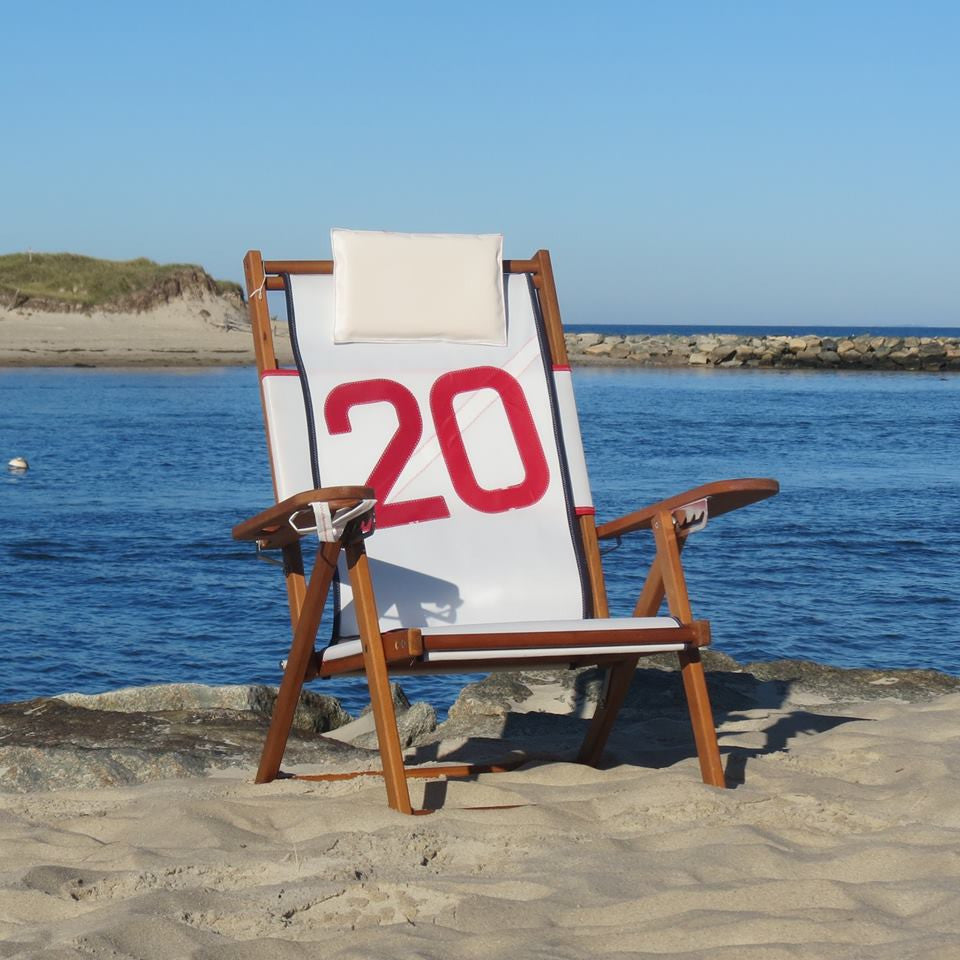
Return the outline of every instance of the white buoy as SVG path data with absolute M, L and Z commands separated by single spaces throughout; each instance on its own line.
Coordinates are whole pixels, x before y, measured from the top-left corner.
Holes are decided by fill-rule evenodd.
M 11 470 L 18 471 L 25 471 L 29 469 L 29 465 L 27 461 L 24 457 L 18 456 L 12 459 L 8 462 L 8 466 Z

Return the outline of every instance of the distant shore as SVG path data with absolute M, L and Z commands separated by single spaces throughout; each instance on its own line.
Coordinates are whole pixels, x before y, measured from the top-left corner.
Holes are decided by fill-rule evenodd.
M 143 312 L 51 312 L 16 310 L 0 307 L 0 367 L 200 367 L 254 364 L 253 345 L 245 310 L 234 302 L 218 296 L 197 296 L 173 301 Z M 278 324 L 275 333 L 275 345 L 280 363 L 292 363 L 286 324 Z
M 212 295 L 181 297 L 143 312 L 88 311 L 51 312 L 0 307 L 0 367 L 202 367 L 253 364 L 254 354 L 248 320 L 239 300 Z M 848 337 L 720 334 L 620 334 L 587 332 L 566 334 L 567 348 L 572 365 L 669 368 L 776 368 L 947 371 L 960 371 L 960 339 L 953 337 L 904 336 L 859 334 Z M 281 365 L 293 364 L 287 324 L 278 321 L 274 330 L 275 349 Z

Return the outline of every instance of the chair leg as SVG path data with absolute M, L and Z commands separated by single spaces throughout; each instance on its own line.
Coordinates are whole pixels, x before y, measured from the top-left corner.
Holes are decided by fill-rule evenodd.
M 409 794 L 394 706 L 389 687 L 389 678 L 368 562 L 361 538 L 347 545 L 347 562 L 360 634 L 366 674 L 371 700 L 389 806 L 399 812 L 409 814 L 413 812 Z
M 307 672 L 312 663 L 315 639 L 340 550 L 340 544 L 325 544 L 317 558 L 295 628 L 292 644 L 262 751 L 255 782 L 259 784 L 273 781 L 277 777 Z
M 577 758 L 577 762 L 595 766 L 599 763 L 608 739 L 632 681 L 639 658 L 634 657 L 616 664 L 607 671 L 604 688 Z
M 700 653 L 698 648 L 678 653 L 683 684 L 688 706 L 703 782 L 716 787 L 725 787 L 726 783 L 719 750 L 713 716 Z
M 617 664 L 608 670 L 602 694 L 578 757 L 578 762 L 594 766 L 599 762 L 617 716 L 628 692 L 640 657 L 635 657 Z M 634 617 L 655 616 L 661 606 L 665 592 L 659 561 L 655 558 L 648 573 L 645 584 L 634 610 Z M 682 550 L 683 541 L 679 541 L 678 548 Z
M 724 787 L 725 782 L 710 702 L 699 650 L 694 649 L 678 653 L 681 670 L 703 781 L 713 786 Z M 654 518 L 652 525 L 657 551 L 657 559 L 662 577 L 670 613 L 683 622 L 690 623 L 693 618 L 680 557 L 681 541 L 677 538 L 671 511 L 662 511 Z

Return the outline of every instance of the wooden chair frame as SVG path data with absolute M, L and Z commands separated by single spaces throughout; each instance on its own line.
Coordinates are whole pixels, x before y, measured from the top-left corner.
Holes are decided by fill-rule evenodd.
M 624 644 L 684 642 L 687 646 L 678 656 L 703 782 L 718 787 L 726 785 L 699 648 L 710 642 L 708 622 L 694 621 L 680 556 L 689 534 L 684 525 L 684 506 L 707 499 L 711 518 L 777 493 L 777 482 L 769 479 L 726 480 L 696 488 L 597 527 L 593 514 L 578 517 L 596 618 L 608 617 L 608 606 L 598 541 L 646 529 L 652 529 L 657 551 L 633 615 L 639 617 L 655 616 L 666 598 L 670 614 L 682 623 L 679 628 L 633 631 L 627 637 L 608 632 L 528 633 L 424 638 L 418 629 L 381 631 L 360 521 L 349 524 L 341 541 L 321 545 L 308 581 L 298 536 L 288 523 L 290 517 L 317 501 L 327 501 L 332 510 L 353 506 L 375 493 L 363 486 L 307 490 L 283 501 L 233 528 L 234 539 L 256 541 L 261 548 L 281 548 L 293 633 L 293 639 L 255 781 L 266 783 L 277 778 L 303 684 L 314 677 L 366 673 L 383 769 L 306 778 L 332 780 L 375 773 L 384 776 L 389 806 L 403 813 L 422 813 L 411 808 L 407 778 L 466 776 L 515 767 L 523 760 L 501 765 L 440 765 L 405 769 L 388 674 L 432 670 L 423 654 L 440 649 L 475 649 L 479 646 L 507 649 Z M 577 760 L 586 764 L 598 764 L 642 653 L 551 656 L 496 661 L 497 666 L 573 666 L 597 664 L 608 668 L 607 681 Z M 285 289 L 286 274 L 332 274 L 333 261 L 263 260 L 259 251 L 250 251 L 243 260 L 258 374 L 276 369 L 277 365 L 265 291 Z M 345 554 L 359 625 L 362 653 L 324 664 L 313 647 L 341 549 Z M 504 273 L 529 273 L 535 288 L 554 366 L 566 366 L 568 361 L 549 253 L 541 249 L 530 260 L 503 260 Z M 490 671 L 491 660 L 458 662 L 464 673 Z

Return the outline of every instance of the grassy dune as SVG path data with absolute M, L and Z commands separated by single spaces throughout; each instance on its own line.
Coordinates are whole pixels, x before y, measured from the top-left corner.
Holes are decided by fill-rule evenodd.
M 15 298 L 33 298 L 63 303 L 76 307 L 95 307 L 110 304 L 154 289 L 166 280 L 188 274 L 205 275 L 201 267 L 188 264 L 158 264 L 145 258 L 123 261 L 111 261 L 67 253 L 48 254 L 38 253 L 15 253 L 0 256 L 0 293 Z M 219 293 L 240 293 L 239 285 L 229 281 L 213 281 Z

